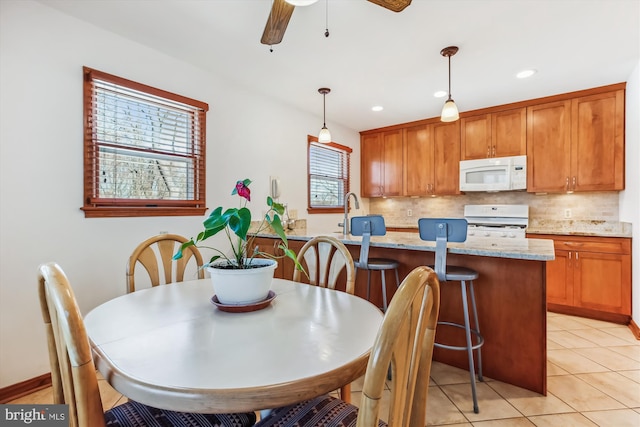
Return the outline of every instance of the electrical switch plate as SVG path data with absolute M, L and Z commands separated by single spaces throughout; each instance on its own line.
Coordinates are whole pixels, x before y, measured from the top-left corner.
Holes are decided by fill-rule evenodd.
M 572 217 L 572 213 L 571 209 L 565 209 L 564 212 L 564 218 L 568 218 L 567 219 Z
M 409 217 L 413 216 L 411 215 L 413 214 L 411 209 L 408 209 L 407 212 L 407 216 Z

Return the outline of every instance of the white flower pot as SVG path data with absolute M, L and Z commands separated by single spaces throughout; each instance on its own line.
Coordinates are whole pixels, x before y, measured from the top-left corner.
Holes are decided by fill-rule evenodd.
M 231 305 L 242 305 L 254 303 L 262 301 L 266 299 L 270 290 L 275 270 L 277 267 L 277 261 L 269 259 L 255 258 L 252 261 L 252 265 L 259 265 L 260 267 L 244 269 L 233 269 L 217 268 L 216 266 L 224 263 L 213 264 L 207 268 L 210 274 L 215 295 L 220 303 Z

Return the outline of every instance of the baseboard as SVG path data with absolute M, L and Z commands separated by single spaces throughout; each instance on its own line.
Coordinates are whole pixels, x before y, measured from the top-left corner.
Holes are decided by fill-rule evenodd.
M 635 337 L 636 339 L 640 340 L 640 327 L 635 323 L 633 319 L 631 319 L 631 320 L 628 326 L 629 326 L 629 328 Z
M 631 320 L 631 316 L 627 315 L 606 312 L 578 307 L 568 306 L 551 303 L 547 303 L 547 311 L 563 314 L 594 319 L 624 325 L 629 325 Z
M 50 372 L 37 377 L 15 384 L 0 389 L 0 404 L 5 404 L 20 397 L 24 396 L 52 385 Z

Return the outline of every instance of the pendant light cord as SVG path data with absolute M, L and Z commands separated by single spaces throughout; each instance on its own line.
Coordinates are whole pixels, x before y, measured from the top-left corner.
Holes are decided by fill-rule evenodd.
M 448 100 L 450 100 L 452 99 L 451 92 L 451 64 L 450 66 L 451 59 L 451 55 L 448 55 L 448 59 L 449 77 L 448 82 L 449 80 L 449 85 L 448 92 L 449 90 Z
M 329 37 L 330 34 L 328 28 L 328 0 L 325 1 L 326 9 L 325 26 L 326 26 L 325 33 L 324 32 L 325 37 Z
M 326 94 L 323 94 L 323 127 L 327 128 L 326 127 Z

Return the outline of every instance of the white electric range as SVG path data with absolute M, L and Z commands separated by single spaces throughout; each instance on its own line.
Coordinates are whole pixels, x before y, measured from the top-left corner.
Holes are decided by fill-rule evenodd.
M 528 205 L 465 205 L 464 210 L 464 217 L 468 223 L 467 238 L 497 238 L 524 239 L 526 236 L 526 229 L 528 225 L 529 215 L 529 209 Z

